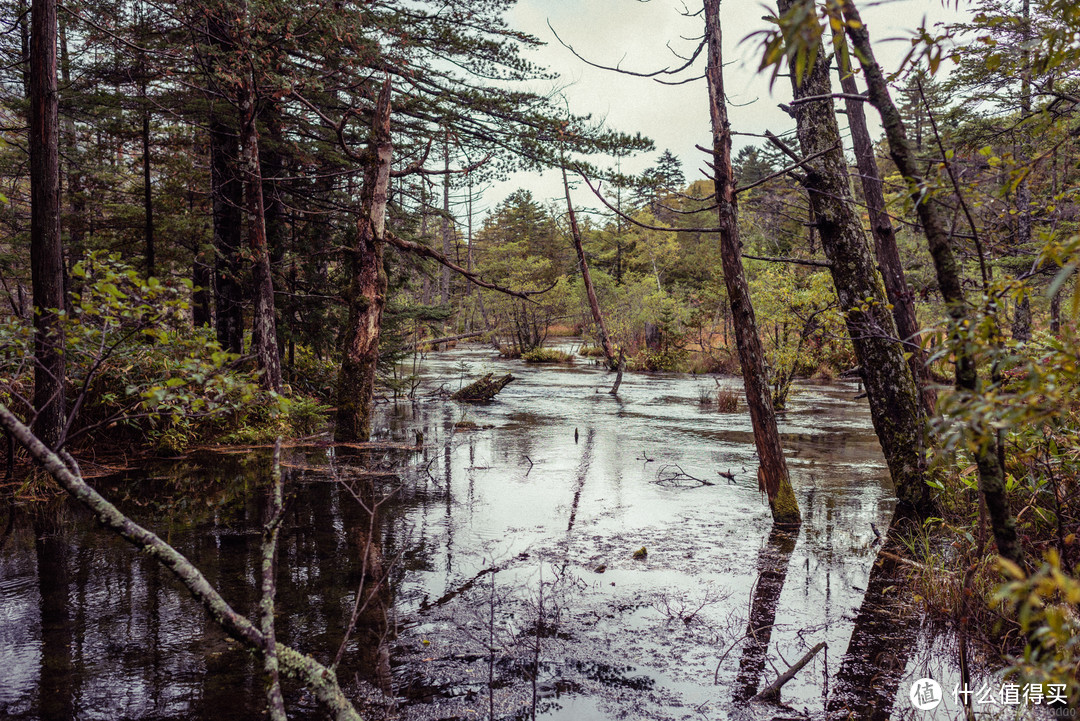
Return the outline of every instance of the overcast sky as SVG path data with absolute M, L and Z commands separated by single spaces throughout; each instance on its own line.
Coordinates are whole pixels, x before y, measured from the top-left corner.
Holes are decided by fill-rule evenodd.
M 590 67 L 557 42 L 548 23 L 580 54 L 597 63 L 638 71 L 649 71 L 683 64 L 671 49 L 685 56 L 692 52 L 704 28 L 700 17 L 684 17 L 684 3 L 668 0 L 520 0 L 507 19 L 513 27 L 536 36 L 548 45 L 528 53 L 529 59 L 556 72 L 572 111 L 604 119 L 609 128 L 631 133 L 639 131 L 654 140 L 657 151 L 623 163 L 624 170 L 638 172 L 652 165 L 666 147 L 681 159 L 688 182 L 702 177 L 705 156 L 694 145 L 711 145 L 705 79 L 674 87 Z M 754 0 L 728 0 L 721 5 L 725 82 L 733 131 L 761 133 L 767 129 L 777 133 L 793 128 L 793 121 L 776 106 L 790 100 L 790 82 L 779 77 L 770 94 L 768 76 L 755 72 L 761 57 L 758 39 L 746 37 L 769 26 L 762 19 L 770 6 Z M 910 39 L 918 25 L 957 19 L 954 0 L 916 0 L 886 0 L 876 3 L 864 2 L 859 6 L 875 43 L 875 52 L 887 71 L 896 68 L 910 46 Z M 542 200 L 562 194 L 557 174 L 550 170 L 542 175 L 518 173 L 485 192 L 484 207 L 490 207 L 521 186 Z M 587 189 L 575 191 L 575 203 L 596 205 Z M 700 76 L 704 68 L 704 55 L 684 77 Z M 736 149 L 756 139 L 735 137 Z M 698 0 L 685 0 L 694 11 L 700 8 Z

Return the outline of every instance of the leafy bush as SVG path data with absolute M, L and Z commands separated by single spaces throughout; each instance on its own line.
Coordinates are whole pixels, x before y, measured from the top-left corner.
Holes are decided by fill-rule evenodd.
M 265 438 L 299 429 L 309 433 L 321 408 L 313 401 L 300 398 L 290 399 L 260 388 L 257 372 L 246 367 L 241 357 L 222 350 L 208 328 L 193 329 L 187 316 L 191 282 L 171 285 L 141 275 L 114 255 L 95 253 L 75 265 L 71 273 L 76 290 L 70 297 L 70 310 L 60 312 L 67 371 L 68 408 L 73 417 L 67 443 L 85 444 L 99 438 L 139 443 L 147 441 L 165 453 L 181 452 L 192 444 L 224 436 Z M 0 399 L 20 410 L 29 412 L 28 391 L 32 386 L 32 329 L 16 320 L 0 326 L 0 345 L 9 350 L 0 362 Z

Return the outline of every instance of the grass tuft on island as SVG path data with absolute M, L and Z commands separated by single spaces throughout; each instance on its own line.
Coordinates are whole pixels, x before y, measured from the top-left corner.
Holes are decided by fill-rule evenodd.
M 521 356 L 522 360 L 528 363 L 573 363 L 573 355 L 564 351 L 548 348 L 537 348 L 524 352 Z

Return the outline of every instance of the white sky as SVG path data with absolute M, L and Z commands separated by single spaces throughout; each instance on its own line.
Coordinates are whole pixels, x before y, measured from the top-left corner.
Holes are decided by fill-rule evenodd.
M 573 112 L 605 119 L 609 128 L 631 133 L 639 131 L 655 141 L 656 151 L 622 163 L 624 171 L 639 172 L 652 165 L 666 147 L 681 159 L 688 182 L 702 177 L 705 156 L 693 146 L 711 144 L 704 78 L 678 87 L 590 67 L 557 42 L 547 25 L 549 21 L 565 42 L 593 62 L 639 71 L 678 66 L 683 62 L 669 51 L 667 44 L 685 57 L 697 46 L 694 39 L 703 33 L 703 20 L 682 16 L 684 5 L 676 0 L 520 0 L 507 19 L 512 27 L 533 34 L 548 45 L 527 54 L 527 58 L 558 73 Z M 743 39 L 768 25 L 762 18 L 772 6 L 753 0 L 727 0 L 720 9 L 724 40 L 725 82 L 733 131 L 761 133 L 767 129 L 778 134 L 793 127 L 793 121 L 776 106 L 790 100 L 790 80 L 778 77 L 770 95 L 768 75 L 755 72 L 760 59 L 757 38 Z M 887 71 L 896 68 L 910 47 L 909 39 L 924 19 L 929 29 L 937 21 L 955 21 L 959 16 L 954 5 L 965 0 L 867 0 L 859 6 L 875 44 L 876 55 Z M 542 201 L 562 194 L 557 172 L 549 171 L 541 175 L 519 173 L 487 190 L 483 205 L 490 208 L 521 186 Z M 597 205 L 588 188 L 574 191 L 575 204 Z M 688 76 L 702 74 L 704 66 L 704 53 Z M 735 150 L 747 143 L 757 144 L 756 139 L 735 137 Z M 701 8 L 698 0 L 685 0 L 692 11 Z M 872 135 L 879 133 L 871 110 Z

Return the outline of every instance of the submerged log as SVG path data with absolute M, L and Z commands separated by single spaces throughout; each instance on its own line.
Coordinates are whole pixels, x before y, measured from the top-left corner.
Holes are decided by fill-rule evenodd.
M 492 372 L 488 374 L 456 392 L 450 397 L 454 400 L 473 402 L 490 401 L 510 382 L 515 379 L 510 373 L 498 378 L 493 378 Z

